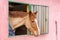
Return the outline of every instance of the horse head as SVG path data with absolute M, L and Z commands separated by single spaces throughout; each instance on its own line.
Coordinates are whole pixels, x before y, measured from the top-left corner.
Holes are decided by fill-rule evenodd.
M 30 10 L 29 15 L 31 26 L 34 31 L 32 31 L 33 33 L 31 34 L 37 35 L 35 36 L 40 35 L 40 31 L 38 27 L 37 18 L 37 12 L 33 12 L 33 14 Z

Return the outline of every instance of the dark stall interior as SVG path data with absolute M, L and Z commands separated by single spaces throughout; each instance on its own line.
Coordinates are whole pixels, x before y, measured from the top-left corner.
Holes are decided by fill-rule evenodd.
M 22 11 L 27 12 L 27 5 L 29 4 L 24 4 L 12 2 L 9 2 L 9 12 L 14 11 Z M 15 35 L 23 35 L 27 34 L 27 29 L 24 24 L 23 26 L 22 24 L 22 26 L 15 29 Z

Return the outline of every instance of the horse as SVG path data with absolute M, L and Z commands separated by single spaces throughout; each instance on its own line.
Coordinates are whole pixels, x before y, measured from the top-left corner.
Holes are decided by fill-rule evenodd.
M 25 26 L 33 35 L 38 36 L 40 33 L 38 29 L 40 29 L 36 26 L 38 26 L 36 22 L 36 20 L 37 16 L 36 18 L 37 12 L 32 13 L 31 10 L 29 13 L 21 11 L 10 11 L 9 14 L 9 22 L 11 26 L 12 30 L 14 30 L 22 25 L 26 25 Z

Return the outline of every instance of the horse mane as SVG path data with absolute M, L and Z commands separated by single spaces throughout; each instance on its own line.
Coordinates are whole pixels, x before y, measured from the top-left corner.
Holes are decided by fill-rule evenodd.
M 34 12 L 33 14 L 30 10 L 29 13 L 21 11 L 10 11 L 9 14 L 10 17 L 21 17 L 22 18 L 28 15 L 28 13 L 30 18 L 32 16 L 35 17 Z
M 10 11 L 9 14 L 10 17 L 22 17 L 22 18 L 26 16 L 28 13 L 27 12 L 19 11 Z

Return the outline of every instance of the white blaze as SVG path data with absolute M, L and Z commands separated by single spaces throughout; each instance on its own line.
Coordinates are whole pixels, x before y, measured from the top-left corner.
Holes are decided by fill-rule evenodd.
M 38 23 L 36 18 L 35 21 L 37 25 L 38 31 L 39 36 L 40 34 L 40 28 L 38 27 Z

